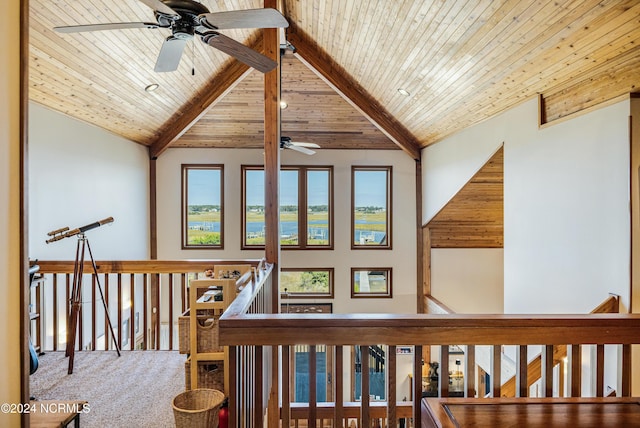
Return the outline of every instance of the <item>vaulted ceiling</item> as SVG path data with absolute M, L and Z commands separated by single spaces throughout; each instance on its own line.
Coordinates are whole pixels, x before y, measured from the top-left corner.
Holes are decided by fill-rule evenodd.
M 640 1 L 439 0 L 429 1 L 284 0 L 282 10 L 289 23 L 285 38 L 296 50 L 294 55 L 289 49 L 282 59 L 282 97 L 289 105 L 282 113 L 282 134 L 299 141 L 316 142 L 324 148 L 402 148 L 415 158 L 419 149 L 538 95 L 543 100 L 542 122 L 553 121 L 637 90 L 640 85 Z M 152 70 L 168 29 L 130 29 L 59 35 L 51 29 L 56 26 L 129 21 L 155 22 L 153 10 L 138 0 L 30 0 L 30 100 L 150 147 L 150 154 L 157 155 L 168 147 L 261 147 L 263 131 L 263 75 L 197 40 L 190 42 L 176 72 L 157 73 Z M 263 7 L 261 0 L 201 0 L 211 12 Z M 227 30 L 224 34 L 259 51 L 262 47 L 262 30 Z M 146 92 L 143 88 L 152 83 L 160 84 L 155 92 Z M 408 96 L 400 94 L 397 89 L 407 90 Z

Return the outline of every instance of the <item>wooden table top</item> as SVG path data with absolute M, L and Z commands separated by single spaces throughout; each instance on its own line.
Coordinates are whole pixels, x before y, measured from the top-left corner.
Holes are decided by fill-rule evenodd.
M 501 428 L 508 427 L 547 428 L 563 428 L 570 427 L 589 428 L 612 427 L 640 427 L 640 398 L 620 397 L 608 397 L 606 398 L 495 398 L 482 399 L 468 398 L 426 398 L 422 400 L 422 428 L 453 428 L 484 427 Z
M 79 414 L 88 411 L 86 407 L 87 401 L 81 400 L 72 400 L 68 401 L 54 400 L 39 400 L 30 402 L 31 409 L 29 418 L 30 428 L 50 428 L 65 427 Z

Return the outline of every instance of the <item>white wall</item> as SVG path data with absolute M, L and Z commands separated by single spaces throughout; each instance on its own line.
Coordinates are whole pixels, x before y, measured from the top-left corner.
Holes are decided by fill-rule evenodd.
M 30 213 L 29 256 L 33 259 L 74 260 L 77 240 L 74 236 L 46 245 L 47 232 L 64 227 L 77 228 L 111 216 L 115 222 L 87 232 L 95 260 L 106 260 L 147 259 L 149 255 L 149 169 L 148 152 L 146 148 L 98 128 L 45 108 L 32 102 L 29 109 L 30 120 L 29 129 L 29 169 Z
M 498 314 L 503 313 L 503 302 L 504 282 L 503 249 L 431 249 L 431 295 L 445 304 L 457 313 L 472 314 Z
M 379 312 L 412 313 L 416 312 L 416 247 L 415 162 L 401 151 L 378 151 L 318 150 L 314 156 L 307 156 L 290 150 L 282 152 L 281 165 L 334 165 L 334 175 L 335 243 L 334 250 L 303 251 L 285 250 L 281 251 L 281 267 L 335 267 L 335 298 L 331 300 L 323 299 L 315 302 L 333 302 L 334 313 Z M 158 259 L 239 258 L 261 258 L 264 251 L 240 251 L 241 223 L 241 164 L 261 165 L 263 161 L 263 150 L 207 149 L 169 149 L 157 160 L 158 252 Z M 180 235 L 180 203 L 181 163 L 224 163 L 225 181 L 224 250 L 181 250 Z M 393 250 L 350 250 L 351 165 L 393 165 L 393 211 L 392 240 Z M 393 299 L 350 299 L 350 267 L 393 267 Z
M 458 182 L 466 182 L 482 163 L 504 142 L 505 154 L 504 183 L 504 310 L 508 313 L 587 313 L 605 299 L 609 292 L 621 295 L 623 306 L 629 307 L 629 150 L 628 127 L 629 101 L 621 102 L 543 129 L 537 127 L 537 100 L 534 99 L 504 113 L 423 150 L 424 167 L 423 172 L 425 211 L 441 204 L 441 197 L 438 193 L 430 194 L 429 189 L 453 187 L 445 170 L 453 170 Z M 457 162 L 456 155 L 469 149 L 469 156 Z M 475 167 L 462 168 L 470 163 Z
M 3 3 L 3 12 L 0 16 L 0 95 L 0 172 L 0 291 L 2 295 L 0 302 L 0 361 L 0 403 L 21 403 L 20 377 L 20 309 L 21 305 L 19 288 L 20 280 L 20 217 L 20 127 L 19 93 L 20 87 L 19 69 L 20 59 L 20 0 L 9 0 Z M 20 414 L 7 414 L 3 412 L 0 416 L 0 427 L 20 427 Z

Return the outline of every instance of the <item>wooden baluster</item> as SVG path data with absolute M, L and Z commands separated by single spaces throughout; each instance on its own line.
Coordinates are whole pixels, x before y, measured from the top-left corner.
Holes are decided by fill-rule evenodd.
M 143 283 L 143 322 L 144 326 L 143 331 L 143 350 L 147 350 L 147 309 L 146 311 L 147 305 L 146 304 L 147 300 L 146 283 Z M 133 322 L 131 322 L 134 318 L 135 314 L 135 275 L 130 273 L 130 310 L 130 324 L 133 325 Z M 130 336 L 129 341 L 130 349 L 134 349 L 134 345 L 132 344 L 131 329 L 128 336 Z M 122 329 L 122 323 L 120 327 Z
M 309 411 L 308 428 L 316 428 L 317 408 L 317 360 L 316 345 L 310 345 L 308 353 L 308 365 L 309 387 Z
M 526 397 L 529 395 L 528 380 L 528 345 L 519 345 L 516 360 L 517 371 L 516 384 L 517 397 Z
M 439 386 L 439 397 L 449 397 L 449 345 L 443 345 L 441 347 L 440 369 Z
M 361 362 L 361 416 L 362 426 L 369 428 L 370 426 L 370 413 L 369 409 L 370 399 L 370 390 L 369 367 L 369 346 L 365 345 L 360 346 Z
M 96 277 L 94 273 L 91 276 L 92 281 L 91 288 L 91 344 L 90 349 L 94 352 L 96 349 L 96 292 Z
M 290 405 L 291 400 L 290 393 L 291 372 L 290 363 L 290 345 L 282 345 L 282 383 L 282 396 L 281 423 L 282 427 L 289 427 L 290 425 L 291 410 Z
M 109 319 L 110 313 L 107 314 L 107 312 L 105 309 L 104 332 L 105 342 L 104 349 L 109 351 L 110 347 L 110 338 L 109 336 L 110 332 L 109 323 Z M 109 308 L 109 274 L 105 272 L 104 277 L 104 302 L 107 309 Z
M 238 347 L 229 345 L 228 350 L 229 359 L 228 357 L 229 368 L 228 366 L 229 374 L 229 396 L 228 419 L 228 424 L 230 427 L 234 427 L 238 426 L 237 421 L 237 413 L 238 405 L 242 403 L 239 397 L 237 387 L 239 385 L 238 380 L 238 376 L 237 351 Z
M 188 293 L 187 284 L 186 277 L 187 279 L 187 274 L 183 273 L 181 274 L 180 274 L 181 304 L 181 309 L 182 307 L 181 313 L 187 312 L 186 311 L 188 306 L 187 301 L 188 303 Z
M 545 345 L 543 352 L 543 362 L 544 366 L 543 373 L 544 393 L 544 397 L 552 397 L 553 395 L 553 345 Z
M 344 401 L 343 396 L 343 346 L 335 346 L 335 369 L 333 378 L 333 382 L 335 387 L 334 395 L 335 399 L 335 403 L 334 426 L 337 428 L 342 428 L 344 421 L 344 409 L 343 405 Z
M 570 397 L 581 397 L 581 390 L 582 358 L 581 345 L 575 344 L 571 344 L 571 357 L 570 364 L 571 362 L 570 375 L 571 379 L 570 392 Z
M 422 372 L 423 360 L 422 362 L 423 349 L 423 345 L 417 345 L 414 347 L 413 388 L 413 407 L 414 427 L 421 427 L 421 408 L 422 386 Z
M 144 321 L 143 322 L 144 328 L 142 340 L 142 349 L 146 350 L 149 349 L 149 337 L 148 335 L 149 327 L 148 323 L 149 319 L 149 283 L 147 280 L 147 275 L 145 272 L 142 276 L 142 304 Z M 132 336 L 131 349 L 134 349 L 135 343 L 134 345 L 135 340 Z
M 467 345 L 466 358 L 466 372 L 465 376 L 466 382 L 466 386 L 465 397 L 470 397 L 472 398 L 476 396 L 476 389 L 475 385 L 476 379 L 475 368 L 476 364 L 475 357 L 475 345 Z
M 53 274 L 53 308 L 53 350 L 56 351 L 58 350 L 58 340 L 59 342 L 58 333 L 58 303 L 59 305 L 58 298 L 58 274 Z
M 173 350 L 173 340 L 174 320 L 174 316 L 173 312 L 174 312 L 173 306 L 174 300 L 174 293 L 173 274 L 169 273 L 168 276 L 168 298 L 169 302 L 168 311 L 168 317 L 169 321 L 168 326 L 169 330 L 168 337 L 169 342 L 168 347 L 169 350 Z
M 501 358 L 502 356 L 501 345 L 493 345 L 492 364 L 491 380 L 492 388 L 492 396 L 495 398 L 499 398 L 501 395 Z
M 387 393 L 387 426 L 397 426 L 397 416 L 396 403 L 397 399 L 396 380 L 396 373 L 397 369 L 396 364 L 396 346 L 392 345 L 388 347 L 387 360 L 387 386 L 388 384 Z M 414 355 L 419 355 L 415 352 L 414 350 Z
M 117 342 L 120 347 L 122 347 L 122 274 L 118 273 L 117 276 L 117 333 L 118 337 L 117 338 Z
M 621 380 L 621 390 L 620 395 L 624 397 L 631 397 L 631 345 L 624 344 L 626 345 L 622 345 Z
M 260 427 L 264 425 L 263 418 L 264 411 L 263 402 L 264 404 L 263 390 L 265 379 L 263 368 L 263 346 L 255 346 L 254 361 L 255 366 L 254 367 L 254 419 L 255 427 Z
M 603 344 L 597 344 L 596 347 L 596 397 L 604 397 L 604 362 L 605 348 Z

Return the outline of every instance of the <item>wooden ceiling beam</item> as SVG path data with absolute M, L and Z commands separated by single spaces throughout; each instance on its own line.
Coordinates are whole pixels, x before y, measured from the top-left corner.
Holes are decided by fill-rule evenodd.
M 295 23 L 291 23 L 287 35 L 287 40 L 295 49 L 295 55 L 333 89 L 362 114 L 375 126 L 391 140 L 414 159 L 420 159 L 420 144 L 414 135 L 399 122 L 372 96 L 319 46 L 314 42 L 301 30 L 295 27 Z
M 222 68 L 196 96 L 189 103 L 179 110 L 166 122 L 158 133 L 158 138 L 150 146 L 150 159 L 155 159 L 182 136 L 218 102 L 233 89 L 254 69 L 237 60 L 231 59 Z M 262 41 L 261 32 L 257 31 L 251 38 L 248 46 L 257 51 L 262 52 Z

